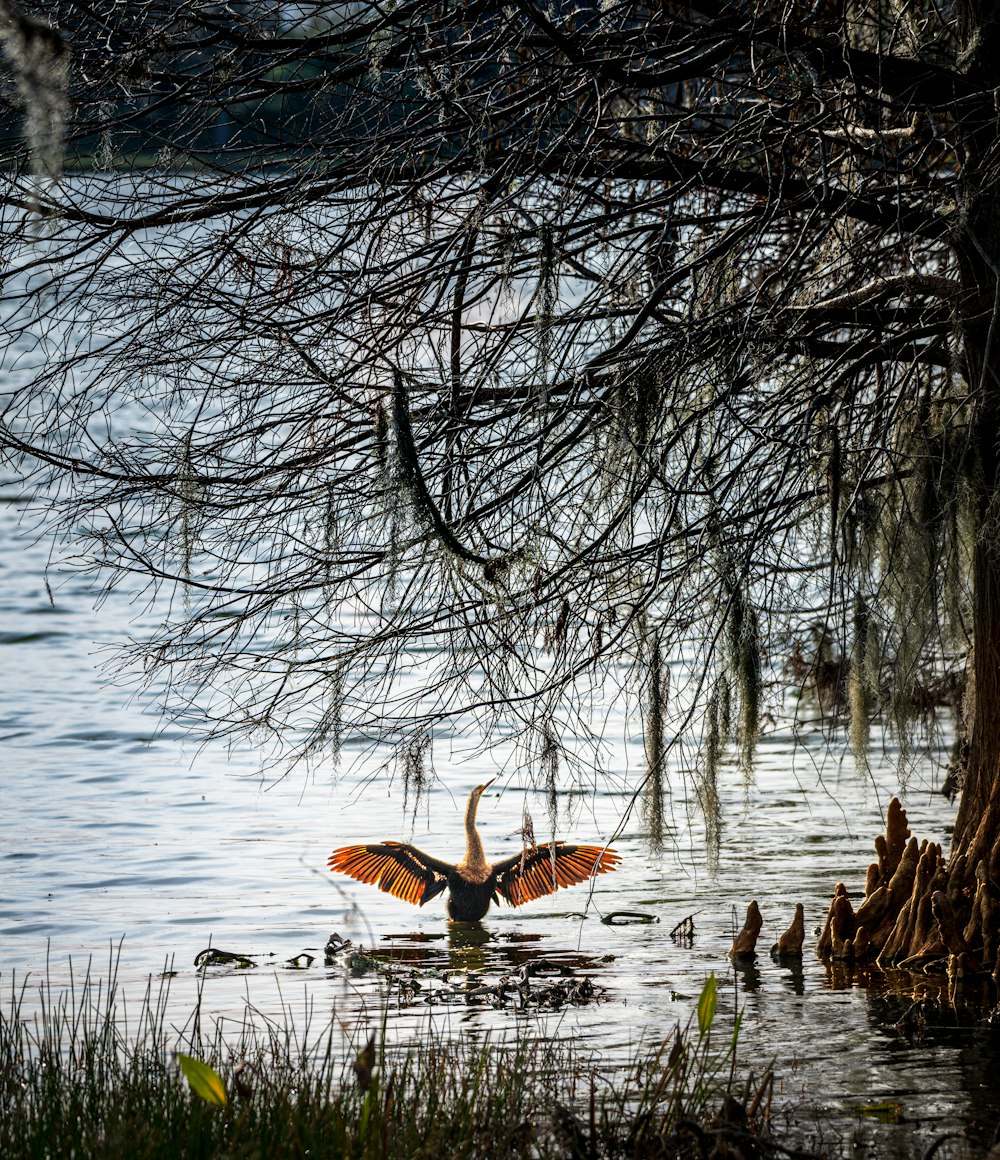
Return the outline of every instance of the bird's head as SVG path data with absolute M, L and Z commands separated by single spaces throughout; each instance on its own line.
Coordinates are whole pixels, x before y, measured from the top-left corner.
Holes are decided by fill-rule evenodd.
M 476 787 L 472 791 L 472 793 L 477 799 L 498 779 L 499 775 L 498 776 L 485 783 Z

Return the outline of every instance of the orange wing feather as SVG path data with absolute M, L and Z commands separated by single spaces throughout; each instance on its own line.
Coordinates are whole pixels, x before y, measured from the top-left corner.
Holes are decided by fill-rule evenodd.
M 375 885 L 381 890 L 412 904 L 422 906 L 445 889 L 450 866 L 406 843 L 388 841 L 383 843 L 345 847 L 335 850 L 328 859 L 328 869 L 343 873 L 364 883 Z
M 622 859 L 614 850 L 605 847 L 568 845 L 561 842 L 533 847 L 530 851 L 495 864 L 496 889 L 511 906 L 517 906 L 554 892 L 559 888 L 578 884 L 593 876 L 615 870 Z

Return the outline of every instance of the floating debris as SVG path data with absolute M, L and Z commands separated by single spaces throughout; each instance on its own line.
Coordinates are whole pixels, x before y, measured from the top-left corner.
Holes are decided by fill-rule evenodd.
M 671 940 L 690 949 L 693 945 L 696 932 L 692 914 L 684 918 L 673 927 L 670 933 Z
M 658 916 L 643 912 L 623 911 L 618 911 L 607 914 L 601 918 L 602 924 L 611 925 L 645 924 L 658 923 L 660 920 Z
M 354 975 L 362 975 L 382 968 L 383 964 L 363 949 L 360 945 L 356 946 L 349 940 L 335 932 L 330 935 L 324 948 L 324 962 L 326 966 L 338 966 Z
M 328 938 L 327 942 L 324 948 L 324 958 L 328 961 L 333 957 L 341 953 L 346 949 L 351 948 L 353 945 L 350 940 L 340 936 L 337 932 L 333 932 Z
M 229 952 L 219 948 L 210 947 L 201 951 L 195 956 L 194 963 L 195 967 L 199 969 L 214 966 L 225 966 L 243 970 L 254 968 L 258 965 L 250 955 L 240 952 Z
M 315 960 L 315 956 L 307 951 L 303 951 L 298 954 L 286 960 L 283 965 L 287 969 L 294 969 L 299 970 L 308 969 Z
M 413 971 L 405 975 L 389 974 L 390 988 L 400 1006 L 425 1005 L 459 1005 L 477 1007 L 554 1010 L 566 1006 L 579 1006 L 600 1000 L 606 993 L 588 976 L 577 976 L 567 967 L 558 964 L 535 962 L 525 964 L 516 975 L 503 974 L 495 981 L 480 975 L 462 975 L 454 979 L 447 978 L 435 987 L 422 982 Z
M 898 1124 L 903 1122 L 903 1105 L 898 1102 L 887 1101 L 878 1103 L 863 1105 L 857 1109 L 859 1114 L 883 1124 Z

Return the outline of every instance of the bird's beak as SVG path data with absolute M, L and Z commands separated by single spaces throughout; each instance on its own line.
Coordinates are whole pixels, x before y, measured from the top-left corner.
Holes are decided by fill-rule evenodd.
M 499 780 L 500 775 L 496 775 L 496 776 L 486 783 L 485 783 L 479 787 L 480 793 L 484 792 L 498 780 Z

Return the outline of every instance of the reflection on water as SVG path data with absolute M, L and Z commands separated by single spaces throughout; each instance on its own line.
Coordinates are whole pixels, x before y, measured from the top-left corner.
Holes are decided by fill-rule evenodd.
M 751 963 L 742 962 L 734 965 L 734 970 L 744 992 L 749 993 L 757 992 L 762 984 L 762 975 L 755 962 Z
M 496 932 L 483 923 L 449 923 L 445 933 L 416 932 L 390 935 L 373 947 L 372 953 L 394 968 L 417 968 L 428 971 L 443 971 L 469 973 L 510 973 L 520 970 L 526 965 L 556 968 L 578 973 L 599 972 L 615 959 L 613 954 L 600 959 L 547 942 L 546 936 L 536 932 Z
M 469 950 L 482 951 L 491 940 L 491 935 L 489 929 L 483 926 L 481 922 L 449 922 L 447 933 L 447 939 L 451 958 L 457 953 L 462 953 Z
M 141 997 L 147 978 L 173 963 L 172 1004 L 189 1012 L 201 992 L 204 1013 L 240 1024 L 249 1003 L 265 1016 L 301 1018 L 315 1006 L 334 1011 L 351 1033 L 383 1023 L 396 1043 L 417 1039 L 427 1030 L 573 1036 L 610 1066 L 623 1065 L 642 1044 L 659 1044 L 689 1019 L 708 972 L 720 979 L 718 1027 L 726 1034 L 741 1011 L 740 1067 L 760 1070 L 775 1061 L 775 1113 L 809 1128 L 819 1104 L 826 1139 L 848 1140 L 856 1129 L 888 1150 L 889 1134 L 906 1131 L 923 1140 L 970 1123 L 989 1135 L 1000 1116 L 998 1035 L 992 1027 L 962 1025 L 960 1009 L 937 1023 L 919 1007 L 922 996 L 890 997 L 876 974 L 823 966 L 808 950 L 801 964 L 773 962 L 767 955 L 735 970 L 726 956 L 734 934 L 732 915 L 757 897 L 765 920 L 759 946 L 771 946 L 802 901 L 809 930 L 820 923 L 836 880 L 860 893 L 874 836 L 896 781 L 893 751 L 865 782 L 839 752 L 828 752 L 814 735 L 780 727 L 761 742 L 756 785 L 746 788 L 737 770 L 721 788 L 726 825 L 720 870 L 709 874 L 699 823 L 688 818 L 689 787 L 674 775 L 667 848 L 651 853 L 635 812 L 614 844 L 623 858 L 618 872 L 519 910 L 494 908 L 480 926 L 449 925 L 440 899 L 421 910 L 323 869 L 330 850 L 342 844 L 398 837 L 456 857 L 463 848 L 462 809 L 468 788 L 502 772 L 479 810 L 484 842 L 496 858 L 517 851 L 524 806 L 541 820 L 547 812 L 499 739 L 485 760 L 453 739 L 434 750 L 435 782 L 414 817 L 395 786 L 368 780 L 385 755 L 345 770 L 334 784 L 329 768 L 295 773 L 283 780 L 260 776 L 256 754 L 200 747 L 175 726 L 165 731 L 150 704 L 106 685 L 96 670 L 101 642 L 121 640 L 146 606 L 111 599 L 95 614 L 92 594 L 78 578 L 50 570 L 54 608 L 44 590 L 48 550 L 16 536 L 21 505 L 0 486 L 0 987 L 50 973 L 58 986 L 93 956 L 98 973 L 122 939 L 119 980 L 127 997 Z M 609 748 L 595 794 L 559 794 L 557 836 L 579 841 L 603 841 L 619 824 L 643 761 L 641 741 L 619 719 L 608 724 Z M 915 834 L 941 838 L 953 811 L 935 789 L 938 768 L 928 760 L 911 772 L 906 802 Z M 591 979 L 598 998 L 549 1010 L 514 1001 L 495 1006 L 489 993 L 557 979 Z M 409 976 L 424 989 L 464 989 L 470 1004 L 404 1002 L 391 980 Z M 323 946 L 333 930 L 365 949 L 353 969 L 324 963 Z M 211 945 L 250 957 L 257 966 L 193 968 L 194 955 Z M 864 1107 L 899 1103 L 903 1125 L 869 1124 Z M 648 912 L 659 922 L 604 925 L 602 914 Z M 689 915 L 684 939 L 669 935 Z
M 787 986 L 791 993 L 797 996 L 803 996 L 805 993 L 805 978 L 802 966 L 801 960 L 796 963 L 785 964 L 785 971 L 781 981 Z

